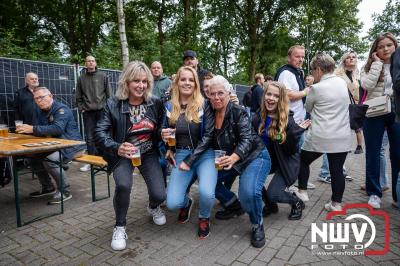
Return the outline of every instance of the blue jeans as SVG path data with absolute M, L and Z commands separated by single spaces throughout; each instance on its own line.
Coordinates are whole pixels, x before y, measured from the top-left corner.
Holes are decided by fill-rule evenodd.
M 388 143 L 389 142 L 387 133 L 385 130 L 382 141 L 382 146 L 380 152 L 380 183 L 381 187 L 387 186 L 388 184 L 388 180 L 386 168 L 386 157 L 385 150 Z
M 175 157 L 177 167 L 173 167 L 167 188 L 167 207 L 173 210 L 185 207 L 188 205 L 188 200 L 187 189 L 192 180 L 192 176 L 196 173 L 199 180 L 199 218 L 209 218 L 210 214 L 215 202 L 215 189 L 217 181 L 217 171 L 214 163 L 215 159 L 214 155 L 214 151 L 210 149 L 206 151 L 194 162 L 189 171 L 183 171 L 179 170 L 179 166 L 186 156 L 191 154 L 192 150 L 177 149 Z
M 239 198 L 241 202 L 241 205 L 245 211 L 249 214 L 250 220 L 252 224 L 262 224 L 263 220 L 262 211 L 263 205 L 262 194 L 262 190 L 271 167 L 271 160 L 267 150 L 265 148 L 255 160 L 254 160 L 244 169 L 239 178 Z M 236 195 L 225 186 L 224 183 L 231 184 L 239 173 L 233 169 L 228 170 L 221 170 L 218 174 L 218 180 L 215 193 L 218 200 L 226 207 L 236 200 Z
M 330 173 L 329 169 L 329 165 L 328 160 L 326 152 L 324 155 L 323 153 L 323 161 L 320 170 L 319 176 L 322 178 L 326 178 L 331 176 Z M 345 176 L 347 175 L 346 170 L 344 164 L 343 166 L 343 175 Z
M 369 196 L 376 195 L 382 198 L 382 194 L 380 180 L 380 153 L 382 146 L 383 136 L 386 127 L 390 148 L 390 157 L 392 172 L 392 196 L 394 201 L 397 201 L 396 187 L 398 176 L 400 169 L 400 123 L 395 123 L 395 115 L 393 111 L 392 113 L 378 117 L 366 118 L 364 125 L 364 135 L 366 151 L 365 153 L 366 159 L 366 191 Z

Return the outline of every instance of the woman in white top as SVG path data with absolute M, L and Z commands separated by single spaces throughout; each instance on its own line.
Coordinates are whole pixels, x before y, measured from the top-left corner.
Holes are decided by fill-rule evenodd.
M 367 92 L 367 100 L 386 95 L 392 99 L 392 105 L 391 112 L 379 116 L 366 118 L 363 129 L 364 133 L 366 152 L 366 189 L 367 193 L 370 197 L 368 203 L 375 208 L 380 208 L 382 193 L 380 181 L 380 151 L 382 144 L 382 138 L 386 127 L 389 140 L 390 150 L 390 156 L 392 172 L 392 192 L 393 200 L 397 203 L 396 187 L 398 176 L 400 169 L 400 123 L 395 122 L 395 108 L 393 99 L 392 82 L 390 74 L 390 60 L 391 56 L 397 47 L 397 41 L 393 34 L 388 32 L 379 35 L 373 43 L 369 53 L 369 57 L 367 63 L 361 70 L 361 85 Z
M 316 84 L 312 85 L 306 100 L 305 107 L 307 112 L 311 114 L 312 119 L 310 128 L 305 134 L 305 141 L 302 147 L 301 154 L 301 163 L 299 175 L 299 190 L 296 194 L 301 199 L 307 201 L 308 197 L 306 190 L 310 172 L 310 164 L 324 153 L 327 153 L 331 178 L 332 195 L 331 200 L 324 206 L 328 211 L 341 210 L 341 202 L 345 187 L 345 179 L 342 170 L 347 154 L 351 149 L 352 143 L 351 139 L 352 135 L 350 127 L 348 107 L 350 102 L 347 86 L 345 81 L 334 74 L 335 66 L 335 62 L 331 56 L 323 53 L 319 53 L 311 60 L 311 68 Z

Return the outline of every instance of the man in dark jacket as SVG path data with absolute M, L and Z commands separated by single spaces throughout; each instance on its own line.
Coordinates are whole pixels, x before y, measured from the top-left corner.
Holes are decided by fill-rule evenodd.
M 88 154 L 97 155 L 98 152 L 95 146 L 93 130 L 101 116 L 102 111 L 105 105 L 106 101 L 111 95 L 111 88 L 108 81 L 107 75 L 97 70 L 97 64 L 95 58 L 92 56 L 86 56 L 85 63 L 86 69 L 78 79 L 76 93 L 76 100 L 77 106 L 83 117 L 86 141 L 87 141 L 87 146 Z M 87 164 L 80 168 L 81 171 L 89 171 L 91 166 Z
M 150 69 L 153 77 L 154 79 L 153 95 L 154 95 L 160 98 L 164 102 L 168 100 L 169 93 L 169 89 L 171 85 L 171 81 L 167 76 L 163 74 L 163 69 L 161 63 L 157 61 L 154 61 L 151 65 Z
M 257 73 L 255 76 L 255 80 L 256 84 L 251 88 L 252 93 L 251 94 L 251 110 L 250 108 L 251 113 L 254 113 L 258 111 L 260 107 L 264 90 L 263 89 L 263 85 L 265 81 L 264 76 L 262 73 Z
M 17 133 L 33 134 L 35 136 L 49 136 L 57 138 L 73 140 L 81 140 L 77 124 L 70 109 L 65 105 L 53 99 L 51 92 L 46 87 L 37 87 L 33 92 L 33 96 L 36 103 L 39 108 L 36 108 L 36 116 L 34 124 L 24 124 L 17 127 Z M 79 154 L 83 153 L 86 145 L 80 145 L 74 147 L 65 149 L 47 154 L 40 154 L 34 157 L 31 161 L 31 166 L 37 174 L 42 187 L 40 191 L 30 193 L 30 197 L 39 197 L 54 194 L 48 204 L 56 204 L 61 203 L 61 177 L 64 190 L 63 200 L 65 201 L 72 198 L 69 187 L 69 183 L 64 170 L 61 176 L 58 165 L 60 162 L 60 151 L 62 156 L 62 162 L 65 163 L 70 161 Z M 56 191 L 50 178 L 49 175 L 56 181 L 58 191 Z M 38 171 L 44 167 L 47 171 Z M 46 158 L 49 160 L 42 160 Z
M 396 49 L 396 51 L 392 54 L 391 59 L 391 65 L 390 70 L 392 78 L 393 86 L 393 91 L 395 102 L 395 104 L 396 122 L 400 123 L 400 47 Z
M 34 120 L 34 116 L 35 112 L 33 111 L 37 108 L 33 98 L 33 90 L 39 86 L 39 80 L 37 74 L 32 72 L 28 72 L 25 77 L 26 86 L 20 89 L 16 92 L 14 96 L 14 100 L 15 120 L 21 120 L 27 124 L 32 124 Z
M 198 77 L 200 85 L 200 89 L 202 94 L 204 98 L 207 98 L 204 92 L 204 78 L 209 72 L 210 71 L 201 68 L 198 61 L 196 52 L 195 52 L 191 50 L 186 50 L 183 55 L 183 62 L 185 66 L 190 66 L 194 68 L 197 72 Z

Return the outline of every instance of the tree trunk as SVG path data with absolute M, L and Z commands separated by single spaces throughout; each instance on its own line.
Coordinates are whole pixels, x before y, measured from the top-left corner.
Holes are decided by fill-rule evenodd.
M 123 67 L 125 67 L 129 62 L 129 55 L 128 44 L 126 36 L 125 25 L 125 17 L 123 7 L 123 0 L 117 0 L 117 7 L 118 21 L 118 25 L 120 40 L 121 44 L 122 58 Z
M 159 45 L 161 62 L 163 65 L 164 61 L 164 45 L 165 35 L 163 31 L 163 27 L 164 17 L 166 11 L 165 4 L 165 0 L 162 0 L 161 2 L 161 6 L 159 10 L 158 18 L 157 22 L 158 32 Z

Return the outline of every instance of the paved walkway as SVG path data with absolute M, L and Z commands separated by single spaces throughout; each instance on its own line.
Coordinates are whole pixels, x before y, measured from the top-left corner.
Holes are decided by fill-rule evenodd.
M 111 234 L 114 223 L 114 215 L 111 198 L 93 203 L 91 197 L 89 173 L 82 173 L 77 170 L 81 165 L 73 163 L 68 173 L 72 187 L 73 198 L 66 203 L 64 214 L 42 220 L 20 228 L 16 228 L 15 219 L 13 189 L 11 185 L 0 189 L 0 265 L 154 265 L 326 265 L 400 265 L 400 212 L 391 206 L 391 191 L 385 192 L 383 199 L 383 209 L 390 214 L 390 250 L 387 254 L 379 256 L 324 254 L 322 249 L 318 248 L 311 249 L 311 223 L 316 222 L 320 229 L 327 213 L 322 206 L 329 200 L 331 193 L 330 185 L 316 181 L 317 172 L 322 160 L 319 160 L 312 165 L 311 180 L 318 188 L 309 191 L 310 198 L 301 221 L 287 221 L 290 207 L 280 203 L 280 212 L 264 219 L 267 241 L 265 248 L 257 249 L 250 246 L 250 225 L 247 215 L 227 221 L 211 220 L 211 235 L 205 240 L 198 240 L 196 235 L 197 225 L 197 200 L 189 223 L 182 225 L 176 223 L 177 213 L 167 211 L 167 224 L 163 226 L 154 225 L 146 213 L 147 191 L 141 176 L 136 176 L 128 218 L 127 232 L 129 236 L 127 249 L 121 252 L 113 252 L 110 247 Z M 364 203 L 368 200 L 366 194 L 359 189 L 364 180 L 364 155 L 349 154 L 346 164 L 349 174 L 354 177 L 354 181 L 346 183 L 344 203 Z M 57 207 L 47 206 L 45 200 L 28 198 L 28 193 L 38 188 L 38 181 L 27 175 L 22 177 L 21 187 L 23 218 L 28 218 L 33 214 L 48 212 Z M 373 218 L 377 231 L 374 243 L 370 247 L 376 249 L 382 249 L 385 239 L 383 219 Z M 105 177 L 100 177 L 97 186 L 99 194 L 106 193 Z M 356 210 L 351 213 L 367 213 L 366 210 Z M 197 199 L 196 188 L 191 194 Z M 337 253 L 341 248 L 335 245 L 334 249 Z M 361 220 L 357 220 L 357 224 L 361 227 Z M 213 214 L 220 206 L 216 205 Z M 336 221 L 344 221 L 338 217 Z

